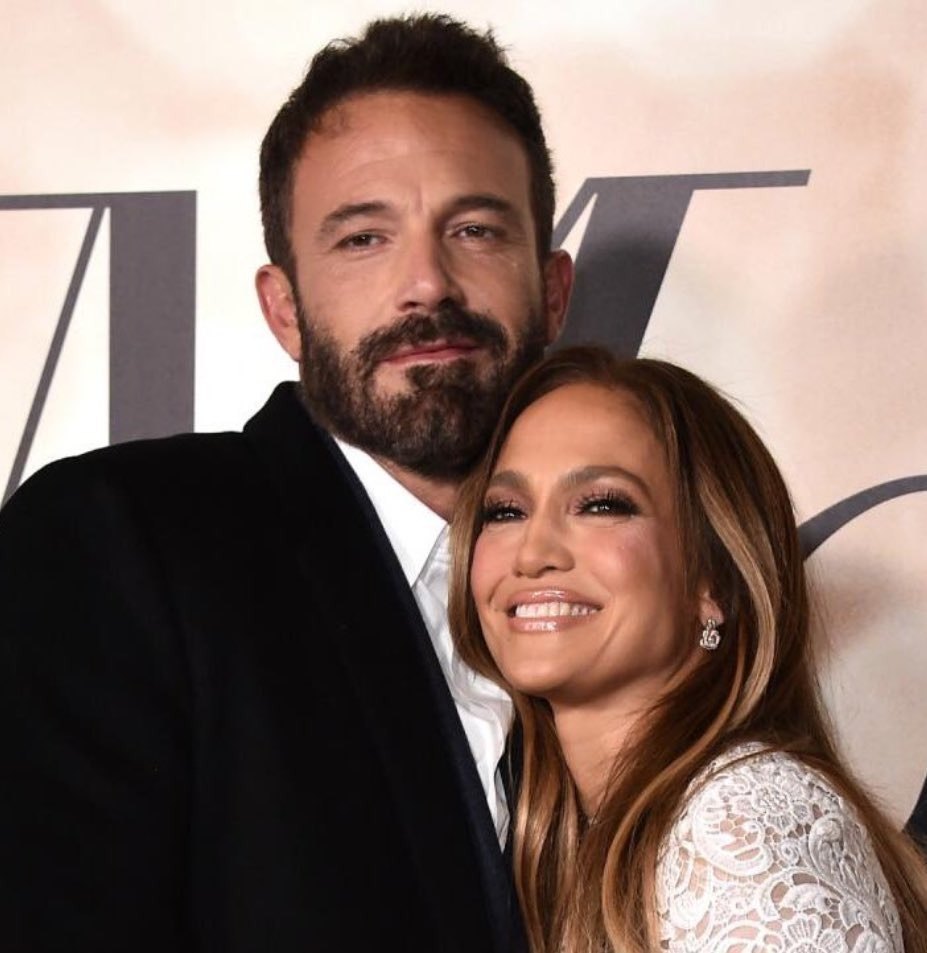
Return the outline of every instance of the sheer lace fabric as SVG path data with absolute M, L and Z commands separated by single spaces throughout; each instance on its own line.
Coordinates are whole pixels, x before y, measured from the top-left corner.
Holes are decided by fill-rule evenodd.
M 658 863 L 657 899 L 661 928 L 661 950 L 691 953 L 758 953 L 762 951 L 788 951 L 792 953 L 903 953 L 899 916 L 869 837 L 853 809 L 824 778 L 788 754 L 767 750 L 757 743 L 737 746 L 709 767 L 668 836 Z

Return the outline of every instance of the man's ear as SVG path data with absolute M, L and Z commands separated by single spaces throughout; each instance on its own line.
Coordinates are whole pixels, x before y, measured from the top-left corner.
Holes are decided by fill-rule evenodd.
M 550 254 L 544 266 L 544 284 L 547 343 L 551 344 L 558 338 L 563 328 L 573 284 L 574 270 L 572 259 L 566 251 L 556 250 Z
M 301 353 L 301 343 L 295 296 L 289 280 L 281 268 L 275 265 L 269 264 L 263 266 L 257 271 L 255 283 L 260 306 L 266 322 L 276 339 L 293 360 L 299 361 Z

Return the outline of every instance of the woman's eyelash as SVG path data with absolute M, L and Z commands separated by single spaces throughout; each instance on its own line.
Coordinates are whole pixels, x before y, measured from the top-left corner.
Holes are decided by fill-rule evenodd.
M 590 493 L 577 501 L 576 508 L 578 512 L 593 515 L 631 516 L 636 515 L 640 512 L 638 505 L 626 494 L 616 491 L 610 491 Z
M 640 513 L 640 508 L 629 495 L 618 491 L 611 490 L 600 492 L 594 492 L 583 496 L 576 501 L 573 507 L 574 512 L 581 515 L 630 517 Z M 508 522 L 522 519 L 525 515 L 524 509 L 513 500 L 500 500 L 496 501 L 487 501 L 483 506 L 481 520 L 482 524 Z
M 489 501 L 484 504 L 482 512 L 482 523 L 503 522 L 520 518 L 524 514 L 519 506 L 513 501 Z

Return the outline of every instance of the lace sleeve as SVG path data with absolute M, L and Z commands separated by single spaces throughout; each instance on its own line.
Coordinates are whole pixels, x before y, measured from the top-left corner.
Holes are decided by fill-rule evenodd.
M 724 760 L 752 753 L 748 759 L 725 764 L 697 789 L 672 829 L 659 859 L 657 893 L 663 950 L 722 953 L 758 953 L 765 950 L 798 953 L 904 953 L 897 910 L 866 831 L 854 811 L 823 778 L 791 756 L 744 745 Z

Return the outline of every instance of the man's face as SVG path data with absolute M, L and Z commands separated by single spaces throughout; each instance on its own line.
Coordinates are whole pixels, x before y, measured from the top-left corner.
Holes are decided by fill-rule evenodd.
M 260 271 L 257 284 L 266 316 L 285 349 L 300 362 L 305 401 L 315 416 L 336 435 L 425 477 L 453 480 L 463 475 L 481 452 L 513 380 L 538 357 L 559 330 L 569 290 L 570 265 L 561 252 L 539 264 L 530 199 L 530 174 L 527 156 L 516 135 L 480 105 L 464 97 L 389 91 L 358 95 L 333 108 L 308 139 L 295 169 L 291 237 L 296 266 L 295 287 L 272 265 Z

